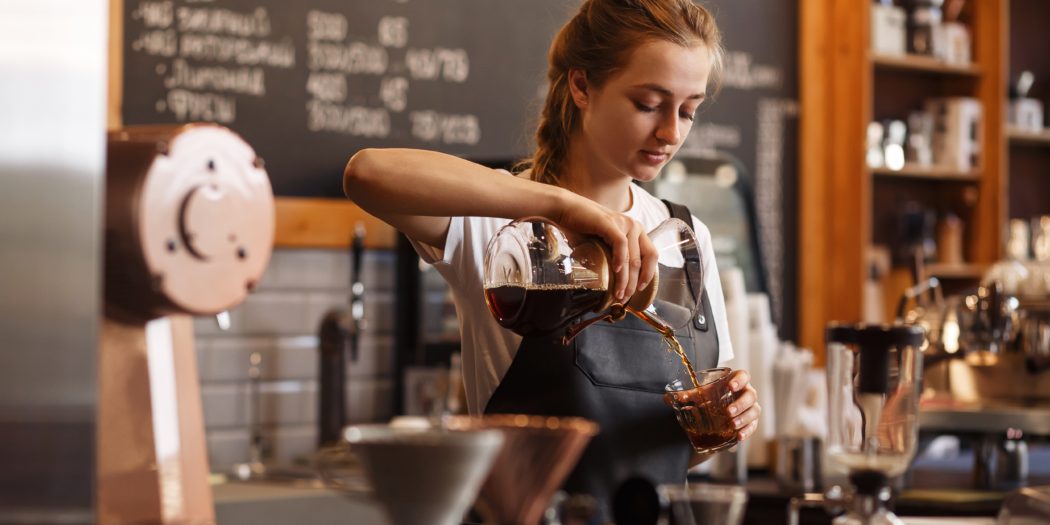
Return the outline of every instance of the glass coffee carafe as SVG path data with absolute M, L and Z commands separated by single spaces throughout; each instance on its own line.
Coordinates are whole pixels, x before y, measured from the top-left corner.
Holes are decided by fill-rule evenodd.
M 611 248 L 597 238 L 572 239 L 555 224 L 545 219 L 532 217 L 514 221 L 500 229 L 487 246 L 484 269 L 484 290 L 489 309 L 500 325 L 522 335 L 561 332 L 566 343 L 587 326 L 600 321 L 616 321 L 631 313 L 640 317 L 666 336 L 687 325 L 697 313 L 703 289 L 703 274 L 699 247 L 691 229 L 685 222 L 672 218 L 663 222 L 648 234 L 658 251 L 659 271 L 650 284 L 622 302 L 615 302 Z
M 827 383 L 829 396 L 828 459 L 832 466 L 849 475 L 853 491 L 848 496 L 848 513 L 835 520 L 834 524 L 898 524 L 903 523 L 885 506 L 890 494 L 888 479 L 904 473 L 916 452 L 918 432 L 918 406 L 922 373 L 922 347 L 925 337 L 924 330 L 918 326 L 832 325 L 827 328 Z

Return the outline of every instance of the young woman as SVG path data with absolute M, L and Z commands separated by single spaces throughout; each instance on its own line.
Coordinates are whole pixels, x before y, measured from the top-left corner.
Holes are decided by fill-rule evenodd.
M 666 375 L 647 369 L 646 346 L 662 352 L 660 337 L 631 316 L 616 324 L 600 323 L 583 331 L 566 349 L 555 337 L 521 337 L 499 326 L 487 309 L 482 288 L 483 257 L 486 244 L 501 226 L 518 217 L 543 216 L 574 233 L 599 236 L 613 248 L 615 296 L 624 299 L 648 285 L 657 271 L 657 253 L 646 233 L 672 214 L 667 206 L 631 181 L 651 181 L 680 148 L 705 97 L 710 77 L 720 68 L 720 34 L 710 13 L 690 0 L 585 0 L 577 13 L 554 38 L 549 55 L 549 90 L 536 138 L 538 147 L 524 169 L 515 175 L 437 152 L 396 149 L 359 151 L 346 166 L 343 190 L 355 203 L 408 235 L 422 258 L 435 266 L 452 287 L 461 325 L 464 377 L 470 413 L 505 412 L 582 416 L 598 421 L 602 430 L 589 447 L 565 487 L 570 491 L 595 495 L 605 519 L 609 501 L 620 481 L 639 474 L 657 483 L 683 482 L 690 462 L 690 444 L 661 398 Z M 716 366 L 732 357 L 722 293 L 708 229 L 691 216 L 703 253 L 706 320 L 680 334 L 699 368 Z M 741 441 L 755 431 L 760 410 L 747 372 L 739 369 L 730 378 L 736 397 L 729 410 Z M 599 382 L 573 358 L 584 353 L 619 357 L 611 374 L 629 380 L 655 374 L 650 388 L 624 388 Z

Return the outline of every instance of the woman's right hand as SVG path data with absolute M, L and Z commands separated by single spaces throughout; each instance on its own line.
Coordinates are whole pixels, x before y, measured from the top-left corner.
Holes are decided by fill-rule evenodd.
M 625 302 L 638 290 L 644 289 L 655 276 L 657 269 L 658 253 L 642 224 L 626 215 L 611 210 L 585 197 L 573 194 L 559 216 L 552 218 L 558 225 L 572 233 L 598 236 L 612 248 L 613 287 L 615 299 L 619 302 Z

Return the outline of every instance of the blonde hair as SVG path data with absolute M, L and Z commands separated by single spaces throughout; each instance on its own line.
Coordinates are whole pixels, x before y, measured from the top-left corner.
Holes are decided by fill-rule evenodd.
M 558 186 L 568 151 L 570 138 L 579 125 L 580 113 L 572 99 L 569 87 L 569 71 L 576 68 L 583 71 L 590 86 L 599 87 L 615 72 L 625 66 L 631 52 L 642 43 L 658 40 L 668 41 L 685 47 L 704 45 L 711 51 L 712 73 L 716 78 L 721 69 L 723 53 L 720 34 L 711 12 L 690 0 L 586 0 L 577 13 L 559 32 L 553 40 L 548 57 L 548 91 L 536 135 L 537 147 L 532 157 L 519 163 L 517 170 L 532 168 L 531 179 Z

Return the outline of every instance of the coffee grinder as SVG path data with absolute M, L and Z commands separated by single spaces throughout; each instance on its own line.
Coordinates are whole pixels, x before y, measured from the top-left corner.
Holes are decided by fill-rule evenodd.
M 888 507 L 891 494 L 889 480 L 906 472 L 916 452 L 918 439 L 918 413 L 922 372 L 922 348 L 925 338 L 924 330 L 917 326 L 847 325 L 831 324 L 826 331 L 827 350 L 828 422 L 827 458 L 831 466 L 848 475 L 851 487 L 844 489 L 835 486 L 826 494 L 809 494 L 791 501 L 790 523 L 797 523 L 800 506 L 824 506 L 829 509 L 845 508 L 846 512 L 834 520 L 835 525 L 904 525 Z
M 249 145 L 225 127 L 197 124 L 176 127 L 153 126 L 129 128 L 109 134 L 106 190 L 105 251 L 105 311 L 98 358 L 99 388 L 97 438 L 97 518 L 98 523 L 215 524 L 191 316 L 216 314 L 240 304 L 264 272 L 272 250 L 274 231 L 274 202 L 270 183 L 261 161 Z

